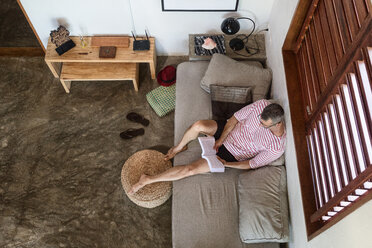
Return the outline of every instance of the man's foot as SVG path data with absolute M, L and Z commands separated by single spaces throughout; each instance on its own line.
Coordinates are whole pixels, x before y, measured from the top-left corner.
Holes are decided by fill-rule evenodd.
M 187 150 L 188 146 L 187 148 L 187 145 L 183 146 L 185 147 L 179 148 L 176 146 L 175 146 L 170 149 L 169 150 L 165 156 L 164 160 L 165 158 L 165 160 L 169 160 L 173 158 L 177 153 Z
M 132 188 L 128 191 L 128 195 L 133 195 L 137 192 L 142 188 L 148 184 L 147 181 L 149 176 L 145 175 L 146 174 L 142 174 L 138 182 L 132 186 Z

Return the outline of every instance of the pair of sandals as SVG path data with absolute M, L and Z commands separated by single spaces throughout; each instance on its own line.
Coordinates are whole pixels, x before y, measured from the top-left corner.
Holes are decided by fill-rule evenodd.
M 120 133 L 120 137 L 123 139 L 130 139 L 135 137 L 140 136 L 144 134 L 144 129 L 142 128 L 134 129 L 136 128 L 130 128 Z M 127 114 L 126 118 L 131 121 L 142 124 L 145 127 L 149 125 L 149 120 L 145 118 L 141 115 L 137 113 L 133 112 Z

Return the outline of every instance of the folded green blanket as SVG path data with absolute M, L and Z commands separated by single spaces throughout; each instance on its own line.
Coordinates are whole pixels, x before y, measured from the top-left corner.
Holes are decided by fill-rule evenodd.
M 175 92 L 176 86 L 174 83 L 173 85 L 168 87 L 160 86 L 158 87 L 146 94 L 147 101 L 157 114 L 157 115 L 161 117 L 164 116 L 170 112 L 175 109 Z

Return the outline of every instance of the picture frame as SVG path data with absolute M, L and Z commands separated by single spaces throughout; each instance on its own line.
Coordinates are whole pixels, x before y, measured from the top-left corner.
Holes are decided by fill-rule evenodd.
M 230 12 L 237 11 L 238 7 L 239 0 L 209 0 L 205 1 L 195 0 L 162 0 L 162 11 L 168 11 L 191 12 Z

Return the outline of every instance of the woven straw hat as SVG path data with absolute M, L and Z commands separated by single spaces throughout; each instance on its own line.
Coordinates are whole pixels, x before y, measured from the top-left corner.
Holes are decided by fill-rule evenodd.
M 160 182 L 147 185 L 133 195 L 128 195 L 127 193 L 135 183 L 137 183 L 143 173 L 150 176 L 159 174 L 172 167 L 171 161 L 164 161 L 164 154 L 154 150 L 142 150 L 134 154 L 127 160 L 123 166 L 121 174 L 121 180 L 123 188 L 130 200 L 141 207 L 152 208 L 159 206 L 168 200 L 172 192 L 172 182 Z

